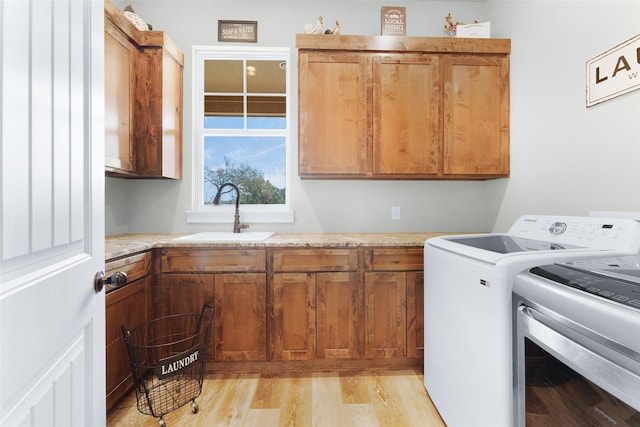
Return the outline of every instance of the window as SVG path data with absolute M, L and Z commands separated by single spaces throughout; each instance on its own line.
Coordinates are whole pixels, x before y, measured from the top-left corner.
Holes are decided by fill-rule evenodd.
M 240 188 L 240 209 L 243 222 L 293 222 L 293 214 L 290 209 L 289 190 L 289 104 L 289 48 L 233 48 L 216 46 L 212 47 L 194 47 L 194 85 L 195 191 L 196 203 L 195 210 L 187 213 L 187 222 L 232 222 L 233 216 L 230 212 L 236 196 L 232 188 L 228 186 L 221 199 L 221 206 L 213 206 L 213 200 L 220 185 L 230 181 Z

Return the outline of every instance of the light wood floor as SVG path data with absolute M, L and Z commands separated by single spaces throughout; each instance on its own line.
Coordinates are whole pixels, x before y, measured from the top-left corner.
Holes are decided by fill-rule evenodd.
M 412 370 L 395 370 L 376 372 L 339 372 L 288 373 L 280 375 L 271 375 L 248 373 L 223 373 L 206 376 L 203 386 L 202 393 L 197 400 L 200 409 L 197 414 L 192 414 L 190 404 L 166 415 L 164 419 L 168 427 L 199 426 L 258 426 L 262 427 L 281 426 L 302 427 L 307 426 L 330 427 L 349 426 L 379 426 L 400 427 L 404 426 L 441 427 L 445 426 L 424 389 L 422 373 Z M 122 426 L 158 426 L 158 419 L 137 412 L 135 396 L 132 394 L 118 404 L 108 416 L 107 427 Z

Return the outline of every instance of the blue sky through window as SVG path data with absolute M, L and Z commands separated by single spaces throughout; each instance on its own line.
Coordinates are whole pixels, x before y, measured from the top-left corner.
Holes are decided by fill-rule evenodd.
M 286 188 L 286 136 L 256 136 L 220 135 L 214 136 L 205 136 L 204 145 L 204 169 L 216 169 L 225 167 L 225 158 L 229 160 L 233 166 L 239 167 L 246 164 L 252 168 L 263 171 L 265 179 L 269 181 L 277 188 Z M 265 129 L 284 128 L 286 124 L 286 118 L 255 118 L 251 121 L 255 124 L 254 129 Z M 243 118 L 231 117 L 226 118 L 216 117 L 205 118 L 205 127 L 224 128 L 229 129 L 238 128 L 233 123 L 237 124 L 237 120 Z M 212 184 L 204 182 L 204 200 L 211 200 L 215 194 L 216 189 Z

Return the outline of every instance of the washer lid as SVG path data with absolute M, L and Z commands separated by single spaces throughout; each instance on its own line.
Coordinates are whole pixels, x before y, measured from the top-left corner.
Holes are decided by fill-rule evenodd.
M 582 248 L 581 246 L 571 245 L 539 240 L 523 238 L 509 235 L 504 235 L 494 234 L 492 235 L 466 237 L 462 236 L 458 236 L 450 238 L 445 237 L 443 238 L 455 243 L 502 254 L 546 250 L 552 250 L 575 249 Z

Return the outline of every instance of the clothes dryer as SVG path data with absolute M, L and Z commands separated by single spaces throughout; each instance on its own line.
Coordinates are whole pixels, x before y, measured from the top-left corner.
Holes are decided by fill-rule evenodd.
M 640 324 L 640 256 L 631 256 L 602 259 L 574 261 L 535 267 L 517 275 L 513 289 L 514 371 L 515 408 L 513 424 L 519 427 L 545 425 L 589 425 L 593 426 L 636 425 L 640 422 Z
M 513 420 L 512 293 L 515 276 L 523 270 L 542 264 L 609 256 L 631 255 L 640 252 L 640 223 L 631 219 L 583 217 L 527 215 L 519 218 L 507 233 L 442 236 L 425 241 L 424 260 L 425 269 L 424 298 L 424 382 L 428 393 L 448 427 L 509 427 Z

